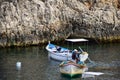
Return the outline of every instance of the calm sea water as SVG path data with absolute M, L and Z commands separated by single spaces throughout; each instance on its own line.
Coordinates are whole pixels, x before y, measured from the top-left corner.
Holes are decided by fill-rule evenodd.
M 92 44 L 88 45 L 87 50 L 89 54 L 89 58 L 94 62 L 92 63 L 91 64 L 88 60 L 87 62 L 87 66 L 88 64 L 89 70 L 87 71 L 98 72 L 102 72 L 106 74 L 100 76 L 96 76 L 96 78 L 89 78 L 81 79 L 80 77 L 74 78 L 70 78 L 62 76 L 59 71 L 59 65 L 61 62 L 53 60 L 48 57 L 48 54 L 46 50 L 45 51 L 45 46 L 40 46 L 21 48 L 8 48 L 0 49 L 0 80 L 95 80 L 120 80 L 120 42 L 119 44 L 115 43 L 117 44 L 103 44 L 105 45 Z M 17 70 L 16 67 L 16 62 L 17 62 L 20 61 L 21 63 L 21 70 Z

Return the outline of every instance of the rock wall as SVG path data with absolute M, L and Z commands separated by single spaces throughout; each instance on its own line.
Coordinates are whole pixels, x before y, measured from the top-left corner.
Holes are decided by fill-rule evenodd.
M 118 0 L 0 0 L 0 46 L 17 46 L 30 45 L 34 45 L 47 42 L 50 41 L 54 41 L 63 40 L 71 36 L 78 37 L 94 38 L 103 41 L 109 41 L 120 40 L 120 1 Z

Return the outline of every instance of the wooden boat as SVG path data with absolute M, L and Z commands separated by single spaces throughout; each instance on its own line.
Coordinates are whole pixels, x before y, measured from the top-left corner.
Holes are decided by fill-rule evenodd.
M 66 48 L 52 44 L 51 45 L 50 41 L 46 47 L 47 52 L 48 50 L 49 56 L 49 57 L 53 58 L 53 59 L 61 61 L 72 60 L 72 50 L 70 50 Z M 86 39 L 66 39 L 66 41 L 74 42 L 78 42 L 89 41 Z M 58 48 L 60 49 L 57 49 Z
M 58 47 L 61 49 L 59 50 L 58 51 L 56 47 L 58 46 L 50 43 L 46 46 L 46 48 L 49 54 L 49 58 L 50 57 L 56 60 L 62 61 L 71 60 L 72 58 L 71 59 L 72 53 L 69 49 L 61 47 Z
M 85 65 L 76 64 L 76 63 L 72 61 L 68 61 L 66 62 L 62 62 L 60 65 L 60 70 L 61 74 L 71 77 L 78 76 L 76 75 L 81 75 L 87 70 L 87 66 L 84 64 Z

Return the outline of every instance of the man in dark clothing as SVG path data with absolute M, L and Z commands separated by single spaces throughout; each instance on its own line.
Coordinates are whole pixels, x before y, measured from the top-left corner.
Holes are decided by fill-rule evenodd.
M 72 59 L 76 61 L 77 64 L 79 60 L 79 54 L 77 49 L 76 48 L 72 54 Z
M 61 47 L 60 46 L 56 46 L 57 51 L 60 52 L 61 51 Z

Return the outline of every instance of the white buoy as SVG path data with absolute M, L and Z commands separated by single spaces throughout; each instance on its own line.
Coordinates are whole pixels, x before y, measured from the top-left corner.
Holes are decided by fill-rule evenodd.
M 16 68 L 17 70 L 21 70 L 21 62 L 17 62 L 16 64 Z

